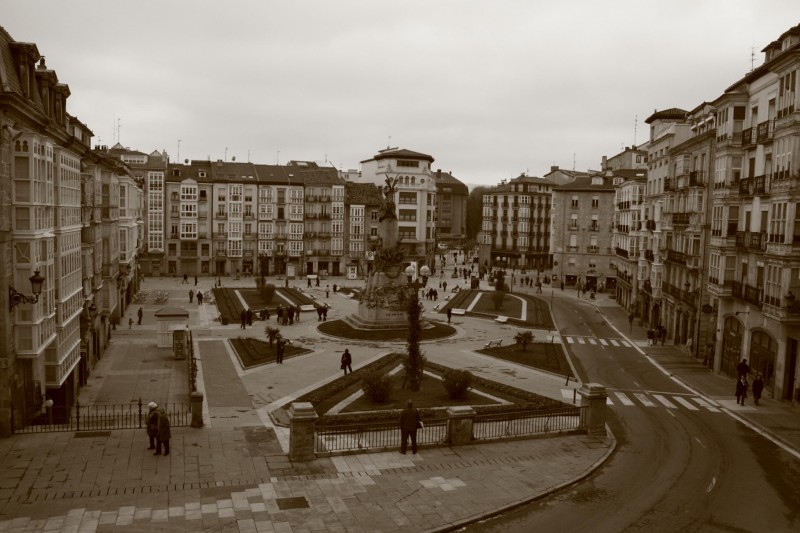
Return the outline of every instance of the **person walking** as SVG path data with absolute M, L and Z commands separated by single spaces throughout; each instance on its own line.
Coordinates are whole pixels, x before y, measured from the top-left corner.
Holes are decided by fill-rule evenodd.
M 294 308 L 295 321 L 299 323 L 300 321 L 300 306 L 298 305 Z
M 194 277 L 194 285 L 197 286 L 198 284 L 198 278 L 196 274 Z
M 182 284 L 188 284 L 188 274 L 185 273 L 183 276 L 183 279 Z
M 452 323 L 451 322 L 452 310 L 449 306 L 447 309 L 447 316 L 448 324 Z
M 189 298 L 190 304 L 193 303 L 194 292 L 191 288 L 189 291 Z
M 329 289 L 329 285 L 326 285 L 326 289 L 325 290 L 326 294 L 326 298 L 329 298 L 330 291 Z
M 246 313 L 245 309 L 242 309 L 240 313 L 240 329 L 246 329 Z
M 246 321 L 248 326 L 252 326 L 253 317 L 253 313 L 251 309 L 247 307 L 246 314 Z
M 654 333 L 654 331 L 651 327 L 647 332 L 648 346 L 651 345 L 653 345 Z
M 419 411 L 413 407 L 413 401 L 408 398 L 406 406 L 401 412 L 400 417 L 401 441 L 401 453 L 406 454 L 408 441 L 410 436 L 411 444 L 412 454 L 417 454 L 417 430 L 422 427 Z
M 198 305 L 202 305 L 203 298 L 203 294 L 202 291 L 198 290 L 197 295 L 197 301 Z
M 154 455 L 162 455 L 162 445 L 164 451 L 163 455 L 168 456 L 170 452 L 170 448 L 169 444 L 171 436 L 170 421 L 166 411 L 162 408 L 157 408 L 158 416 L 158 429 L 156 443 L 156 450 Z
M 347 375 L 348 371 L 352 373 L 352 366 L 351 368 L 352 361 L 352 357 L 349 351 L 349 349 L 345 349 L 344 353 L 342 354 L 341 361 L 341 368 L 344 372 L 344 375 Z
M 764 382 L 761 374 L 759 372 L 753 382 L 752 387 L 753 396 L 755 405 L 758 406 L 764 387 Z
M 737 382 L 736 387 L 736 392 L 737 404 L 744 405 L 747 394 L 748 384 L 746 379 L 743 375 Z
M 745 357 L 737 366 L 737 373 L 739 378 L 745 377 L 749 374 L 750 368 Z
M 138 325 L 141 325 L 143 317 L 143 311 L 142 307 L 140 307 L 137 312 L 138 320 Z
M 133 318 L 131 317 L 130 317 L 128 323 L 129 325 L 129 329 L 131 329 L 134 322 Z
M 156 446 L 156 439 L 158 432 L 158 411 L 157 413 L 158 404 L 154 402 L 150 402 L 148 405 L 149 411 L 148 411 L 146 431 L 149 439 L 149 445 L 148 450 L 155 450 Z

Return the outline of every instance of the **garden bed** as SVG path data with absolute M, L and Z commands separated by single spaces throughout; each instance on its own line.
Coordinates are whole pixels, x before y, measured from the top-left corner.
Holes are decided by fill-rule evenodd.
M 276 342 L 270 347 L 268 342 L 253 338 L 245 337 L 240 337 L 229 340 L 243 367 L 247 369 L 264 364 L 273 363 L 276 361 Z M 307 354 L 313 351 L 293 344 L 286 344 L 284 351 L 284 359 L 299 355 Z
M 318 330 L 325 334 L 346 339 L 356 340 L 373 341 L 399 342 L 408 340 L 408 328 L 396 329 L 368 330 L 362 330 L 351 327 L 348 323 L 342 320 L 331 320 L 318 324 Z M 420 340 L 423 341 L 441 339 L 455 335 L 456 329 L 449 325 L 436 321 L 428 321 L 430 327 L 424 328 L 420 331 Z
M 574 377 L 572 369 L 567 360 L 562 345 L 548 342 L 535 342 L 527 345 L 524 352 L 521 344 L 510 344 L 506 346 L 493 347 L 476 350 L 482 354 L 487 355 L 525 366 L 533 367 L 560 375 Z

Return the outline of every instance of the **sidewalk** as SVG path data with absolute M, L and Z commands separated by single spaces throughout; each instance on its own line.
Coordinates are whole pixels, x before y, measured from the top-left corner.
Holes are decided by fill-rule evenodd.
M 173 427 L 170 457 L 154 457 L 148 450 L 144 429 L 82 434 L 19 435 L 0 441 L 0 531 L 220 530 L 259 531 L 439 531 L 484 518 L 576 482 L 592 473 L 615 449 L 614 437 L 567 436 L 520 440 L 455 447 L 421 447 L 418 454 L 402 455 L 394 451 L 337 456 L 299 463 L 288 461 L 288 429 L 272 425 L 268 411 L 338 376 L 343 341 L 319 335 L 312 314 L 292 326 L 282 327 L 284 334 L 314 349 L 314 353 L 248 370 L 241 369 L 222 340 L 244 334 L 264 338 L 262 321 L 245 330 L 215 322 L 215 306 L 188 303 L 188 291 L 213 287 L 211 278 L 200 278 L 198 286 L 182 284 L 180 278 L 145 279 L 144 290 L 169 290 L 171 300 L 163 306 L 145 305 L 144 325 L 117 329 L 81 400 L 123 404 L 141 396 L 143 401 L 172 401 L 186 394 L 186 361 L 172 361 L 170 351 L 155 348 L 155 310 L 165 306 L 187 308 L 201 365 L 198 378 L 206 395 L 206 426 L 199 429 Z M 447 341 L 422 344 L 428 360 L 463 367 L 478 375 L 561 400 L 564 378 L 477 354 L 487 338 L 514 336 L 515 327 L 472 317 L 453 317 L 458 334 Z M 363 282 L 332 278 L 309 290 L 301 279 L 289 284 L 331 305 L 333 319 L 355 311 L 358 303 L 333 291 L 326 300 L 325 285 L 356 286 Z M 405 343 L 349 343 L 356 369 L 384 353 L 403 349 Z M 237 280 L 222 278 L 223 286 L 254 287 L 253 278 Z M 425 314 L 442 320 L 444 316 L 429 309 Z M 128 316 L 135 316 L 138 304 L 129 307 Z

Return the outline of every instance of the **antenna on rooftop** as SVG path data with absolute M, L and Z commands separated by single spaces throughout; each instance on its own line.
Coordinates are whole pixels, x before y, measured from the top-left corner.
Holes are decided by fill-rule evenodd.
M 634 131 L 634 148 L 636 147 L 637 141 L 638 118 L 638 113 L 636 116 L 635 114 Z
M 754 69 L 755 55 L 755 47 L 751 47 L 751 73 Z
M 117 141 L 118 143 L 122 142 L 120 140 L 121 121 L 121 118 L 118 118 L 117 121 Z
M 281 164 L 279 162 L 280 150 L 278 150 L 276 154 L 276 165 L 277 165 Z
M 224 161 L 227 161 L 227 155 L 228 147 L 225 147 L 224 152 Z
M 388 136 L 387 148 L 388 150 L 391 146 L 391 136 Z
M 180 151 L 181 139 L 178 139 L 177 144 L 177 160 L 180 161 Z
M 575 171 L 576 169 L 576 160 L 575 153 L 573 153 L 573 169 L 571 170 Z

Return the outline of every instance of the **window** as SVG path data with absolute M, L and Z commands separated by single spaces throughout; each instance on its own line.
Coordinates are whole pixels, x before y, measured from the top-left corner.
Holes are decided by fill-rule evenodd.
M 571 208 L 576 209 L 579 207 L 579 198 L 577 195 L 573 195 L 571 199 Z
M 576 214 L 571 214 L 570 217 L 569 229 L 572 230 L 577 230 L 578 228 L 578 215 Z
M 593 196 L 592 199 L 592 205 L 591 203 L 592 209 L 598 209 L 599 207 L 599 197 L 597 196 Z

